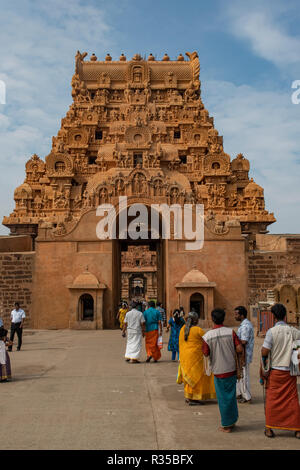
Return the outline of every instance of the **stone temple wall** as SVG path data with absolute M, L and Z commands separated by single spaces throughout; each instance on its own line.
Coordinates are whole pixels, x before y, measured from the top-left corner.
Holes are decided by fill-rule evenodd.
M 255 305 L 260 301 L 267 301 L 267 291 L 276 289 L 276 301 L 280 301 L 285 304 L 291 317 L 289 321 L 294 322 L 294 312 L 300 312 L 300 235 L 256 235 L 256 250 L 247 252 L 248 272 L 248 306 Z M 5 326 L 9 328 L 10 320 L 10 311 L 14 308 L 14 304 L 17 300 L 25 311 L 27 316 L 25 326 L 29 328 L 33 327 L 32 316 L 33 288 L 33 281 L 36 253 L 28 250 L 27 244 L 25 244 L 22 251 L 7 251 L 7 242 L 0 244 L 0 316 L 4 321 Z M 9 241 L 11 250 L 15 241 L 15 247 L 19 249 L 20 237 L 10 237 Z
M 254 304 L 260 301 L 266 301 L 267 291 L 273 289 L 277 284 L 279 279 L 283 277 L 286 270 L 286 266 L 287 262 L 285 253 L 273 253 L 269 252 L 265 253 L 261 252 L 255 252 L 253 253 L 249 253 L 248 258 L 248 268 L 249 304 Z
M 32 295 L 33 275 L 35 256 L 35 252 L 20 252 L 18 253 L 0 253 L 0 317 L 4 320 L 4 325 L 7 329 L 10 324 L 10 313 L 13 308 L 16 301 L 20 303 L 21 308 L 25 311 L 26 315 L 25 327 L 31 327 L 31 313 Z
M 290 321 L 295 322 L 295 312 L 300 312 L 300 239 L 299 235 L 257 235 L 257 250 L 248 253 L 248 287 L 249 305 L 254 305 L 261 301 L 267 301 L 267 291 L 272 289 L 275 293 L 275 300 L 285 304 L 289 315 L 291 316 Z

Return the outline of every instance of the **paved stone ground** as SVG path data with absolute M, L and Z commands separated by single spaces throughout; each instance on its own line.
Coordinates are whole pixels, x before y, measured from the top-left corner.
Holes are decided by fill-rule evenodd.
M 23 348 L 21 352 L 10 353 L 13 371 L 13 382 L 0 384 L 1 401 L 0 406 L 1 425 L 0 430 L 0 449 L 118 449 L 145 449 L 156 450 L 179 449 L 185 450 L 204 449 L 299 449 L 299 443 L 290 432 L 277 431 L 278 437 L 271 439 L 264 437 L 264 410 L 262 389 L 258 381 L 258 355 L 263 339 L 256 339 L 254 362 L 252 366 L 253 405 L 239 405 L 240 416 L 236 431 L 229 435 L 217 431 L 220 421 L 217 401 L 211 401 L 203 406 L 189 407 L 184 403 L 183 386 L 176 385 L 177 363 L 170 362 L 170 354 L 167 350 L 167 335 L 164 336 L 164 346 L 162 360 L 158 363 L 127 364 L 124 360 L 125 342 L 119 331 L 80 331 L 59 330 L 55 331 L 25 331 Z

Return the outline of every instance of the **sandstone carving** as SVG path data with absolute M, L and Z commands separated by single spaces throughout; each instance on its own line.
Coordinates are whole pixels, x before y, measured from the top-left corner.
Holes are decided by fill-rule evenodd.
M 240 153 L 232 160 L 224 151 L 222 138 L 214 127 L 213 120 L 201 101 L 200 64 L 197 52 L 187 52 L 188 61 L 181 55 L 174 61 L 166 54 L 161 61 L 150 55 L 147 60 L 137 53 L 128 62 L 124 54 L 115 62 L 109 54 L 101 62 L 93 53 L 89 60 L 85 60 L 87 54 L 78 51 L 75 58 L 75 70 L 71 84 L 73 102 L 61 122 L 61 127 L 52 140 L 52 149 L 44 161 L 35 154 L 26 162 L 26 177 L 24 183 L 15 190 L 15 208 L 12 214 L 4 219 L 4 223 L 15 233 L 37 232 L 42 223 L 56 224 L 55 233 L 63 234 L 68 229 L 60 224 L 64 217 L 72 217 L 72 221 L 79 221 L 83 213 L 103 202 L 115 204 L 119 195 L 146 197 L 147 201 L 183 204 L 187 202 L 202 203 L 206 211 L 212 211 L 222 222 L 214 222 L 212 229 L 217 234 L 225 233 L 229 226 L 222 223 L 226 220 L 236 221 L 245 233 L 262 232 L 276 219 L 265 209 L 263 189 L 248 177 L 250 166 L 248 160 Z

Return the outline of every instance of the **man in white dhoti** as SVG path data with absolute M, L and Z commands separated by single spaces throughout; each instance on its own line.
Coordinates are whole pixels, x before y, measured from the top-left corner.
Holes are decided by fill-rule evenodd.
M 142 339 L 145 335 L 145 320 L 143 315 L 141 311 L 137 310 L 137 306 L 136 302 L 132 302 L 131 306 L 131 310 L 127 312 L 124 320 L 123 333 L 127 332 L 127 343 L 125 355 L 125 361 L 132 363 L 140 363 L 139 359 L 141 351 L 142 345 Z
M 247 318 L 247 309 L 243 306 L 239 306 L 234 309 L 235 317 L 236 321 L 240 322 L 240 326 L 237 332 L 237 335 L 243 345 L 245 349 L 245 364 L 243 368 L 243 377 L 237 381 L 236 393 L 237 397 L 239 403 L 247 404 L 251 404 L 250 379 L 250 365 L 252 361 L 254 345 L 254 329 L 252 324 Z

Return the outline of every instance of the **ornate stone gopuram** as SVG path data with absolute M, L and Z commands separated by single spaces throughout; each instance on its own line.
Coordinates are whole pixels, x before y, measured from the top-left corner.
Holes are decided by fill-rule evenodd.
M 78 51 L 75 58 L 75 72 L 72 78 L 72 103 L 57 134 L 52 140 L 51 152 L 43 160 L 34 154 L 26 164 L 26 177 L 24 183 L 15 190 L 15 210 L 2 221 L 14 235 L 29 234 L 35 241 L 36 254 L 33 292 L 32 325 L 36 327 L 71 328 L 98 328 L 114 326 L 115 308 L 121 297 L 121 244 L 110 240 L 99 240 L 96 236 L 96 209 L 99 204 L 109 203 L 117 207 L 119 196 L 127 195 L 129 205 L 137 202 L 178 204 L 193 203 L 203 204 L 205 211 L 205 247 L 197 252 L 185 251 L 184 240 L 161 240 L 157 247 L 157 295 L 168 311 L 182 304 L 189 311 L 191 295 L 199 294 L 204 326 L 209 324 L 209 308 L 213 305 L 227 308 L 228 313 L 235 304 L 247 303 L 247 283 L 246 250 L 255 248 L 255 235 L 266 233 L 268 225 L 276 220 L 265 208 L 263 189 L 249 178 L 249 161 L 240 153 L 233 159 L 224 151 L 223 141 L 200 97 L 200 65 L 197 52 L 186 53 L 186 59 L 180 54 L 176 60 L 171 60 L 167 54 L 159 61 L 152 54 L 146 59 L 137 54 L 129 61 L 123 54 L 116 62 L 108 55 L 102 62 L 93 54 L 89 60 Z M 101 287 L 101 296 L 97 294 L 97 283 L 78 288 L 78 310 L 76 304 L 75 278 L 85 271 L 86 265 Z M 90 295 L 93 299 L 95 315 L 88 315 L 89 323 L 78 312 L 85 308 L 80 299 L 82 295 Z M 198 271 L 205 276 L 195 275 L 195 282 L 185 274 Z M 104 305 L 95 306 L 100 300 Z

